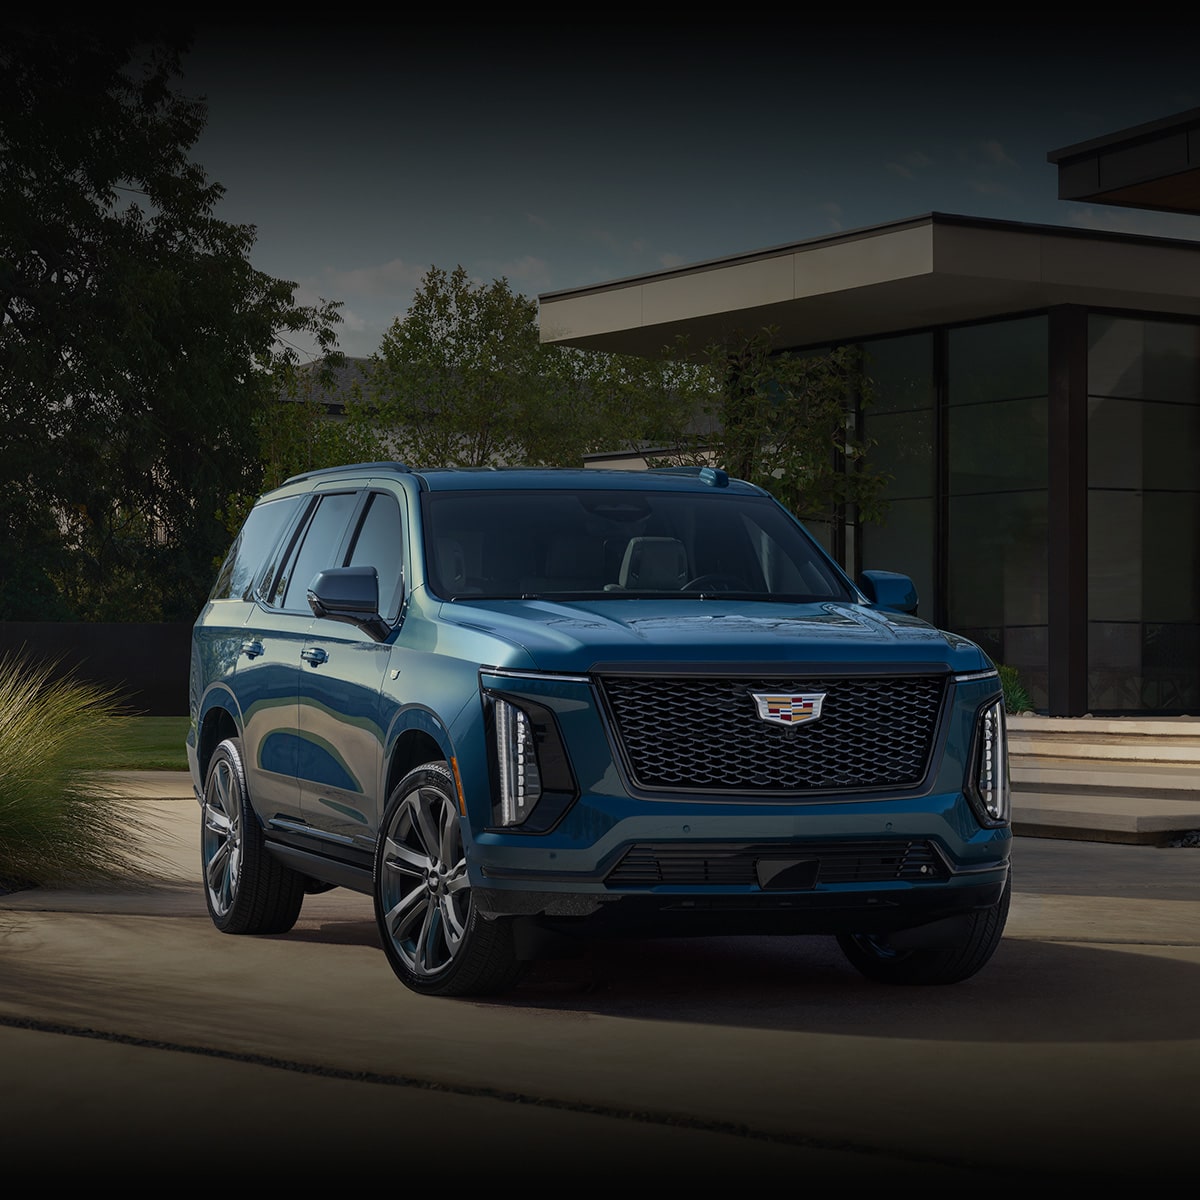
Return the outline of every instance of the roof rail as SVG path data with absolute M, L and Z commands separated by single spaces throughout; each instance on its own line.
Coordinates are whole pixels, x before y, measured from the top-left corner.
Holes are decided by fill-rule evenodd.
M 706 466 L 677 466 L 673 467 L 650 468 L 653 472 L 666 473 L 695 477 L 712 487 L 728 487 L 730 477 L 723 469 Z
M 317 469 L 292 476 L 285 480 L 285 485 L 318 477 L 341 474 L 376 472 L 389 472 L 401 474 L 410 474 L 411 470 L 406 464 L 395 461 L 377 462 L 349 464 L 333 467 Z

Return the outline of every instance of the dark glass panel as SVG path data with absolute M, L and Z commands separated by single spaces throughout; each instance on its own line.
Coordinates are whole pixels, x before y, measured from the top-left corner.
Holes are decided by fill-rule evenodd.
M 952 329 L 948 336 L 949 403 L 953 406 L 1033 396 L 1044 396 L 1047 390 L 1048 368 L 1048 323 L 1044 316 Z
M 1028 694 L 1034 711 L 1045 711 L 1048 706 L 1048 628 L 1044 625 L 1038 626 L 1010 627 L 1005 630 L 1002 662 L 1016 669 L 1021 683 Z
M 1089 486 L 1093 488 L 1120 488 L 1193 489 L 1198 483 L 1197 465 L 1200 460 L 1200 406 L 1093 397 L 1089 401 L 1088 447 Z
M 1180 493 L 1094 490 L 1089 493 L 1089 542 L 1088 565 L 1089 619 L 1102 622 L 1192 622 L 1200 612 L 1200 493 Z
M 1091 395 L 1153 400 L 1184 404 L 1200 403 L 1200 326 L 1188 323 L 1144 320 L 1093 314 L 1089 318 L 1088 390 Z
M 950 495 L 1041 488 L 1047 485 L 1047 403 L 1044 396 L 953 408 L 948 415 L 948 432 L 950 451 Z
M 950 628 L 960 632 L 989 626 L 1042 625 L 1047 622 L 1047 495 L 1046 491 L 954 497 L 949 505 L 948 604 L 947 622 Z
M 933 496 L 935 486 L 934 429 L 933 410 L 918 411 L 877 414 L 869 410 L 866 421 L 866 435 L 875 443 L 868 452 L 868 460 L 873 470 L 892 477 L 885 495 L 890 499 Z
M 1090 622 L 1088 627 L 1089 645 L 1088 705 L 1091 712 L 1153 711 L 1193 715 L 1200 710 L 1200 625 L 1192 623 L 1124 622 Z
M 865 568 L 897 571 L 909 575 L 915 584 L 920 602 L 919 615 L 930 622 L 935 619 L 936 602 L 933 555 L 934 531 L 934 505 L 931 499 L 897 500 L 890 505 L 884 522 L 879 525 L 865 525 L 862 529 L 863 554 L 862 561 Z
M 866 342 L 862 345 L 865 355 L 864 369 L 873 386 L 873 398 L 867 410 L 868 416 L 872 414 L 932 407 L 934 396 L 933 363 L 933 336 L 930 332 Z

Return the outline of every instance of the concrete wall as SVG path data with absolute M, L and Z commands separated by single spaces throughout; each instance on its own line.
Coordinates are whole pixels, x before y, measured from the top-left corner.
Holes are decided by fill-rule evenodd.
M 33 660 L 54 662 L 59 675 L 74 669 L 78 677 L 117 690 L 126 704 L 135 712 L 157 716 L 187 716 L 191 624 L 0 622 L 0 655 L 23 653 Z

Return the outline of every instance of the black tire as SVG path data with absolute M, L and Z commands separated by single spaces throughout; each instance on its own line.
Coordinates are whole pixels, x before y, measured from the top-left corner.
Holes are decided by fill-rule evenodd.
M 451 775 L 445 763 L 429 763 L 406 774 L 391 794 L 381 826 L 374 865 L 374 895 L 377 924 L 386 955 L 395 974 L 410 990 L 424 995 L 455 996 L 499 994 L 513 987 L 525 970 L 515 951 L 512 922 L 501 919 L 486 920 L 480 916 L 471 896 L 456 793 Z
M 291 930 L 298 917 L 304 897 L 304 878 L 271 856 L 265 848 L 262 827 L 249 801 L 239 738 L 223 740 L 214 752 L 207 772 L 201 822 L 201 854 L 205 898 L 210 916 L 217 929 L 230 934 L 280 934 Z
M 968 914 L 961 939 L 954 946 L 905 950 L 893 948 L 885 937 L 855 934 L 838 935 L 838 943 L 849 962 L 865 977 L 878 982 L 903 985 L 943 985 L 957 983 L 974 975 L 987 964 L 1001 941 L 1009 909 L 1011 894 L 1011 875 L 997 905 Z

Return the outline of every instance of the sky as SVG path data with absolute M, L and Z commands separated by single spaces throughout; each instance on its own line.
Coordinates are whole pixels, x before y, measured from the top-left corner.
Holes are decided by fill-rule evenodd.
M 257 227 L 253 265 L 297 285 L 297 301 L 341 300 L 340 346 L 348 355 L 371 355 L 429 269 L 462 266 L 479 285 L 501 278 L 529 298 L 936 212 L 1200 239 L 1200 218 L 1059 201 L 1051 151 L 1200 106 L 1195 25 L 1146 21 L 1072 28 L 997 23 L 898 26 L 782 23 L 757 13 L 745 21 L 680 24 L 394 24 L 327 20 L 321 27 L 211 24 L 197 30 L 179 87 L 206 100 L 209 120 L 192 156 L 225 191 L 218 216 Z

